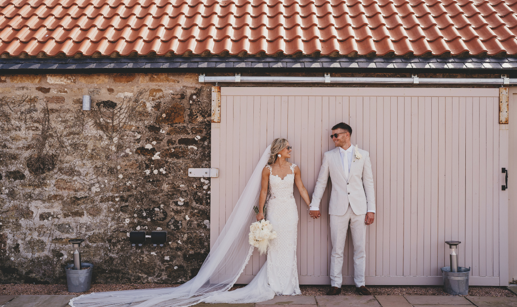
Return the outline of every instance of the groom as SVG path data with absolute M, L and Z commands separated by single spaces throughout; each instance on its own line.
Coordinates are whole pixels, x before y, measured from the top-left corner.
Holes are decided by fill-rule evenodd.
M 365 287 L 365 267 L 366 257 L 365 252 L 366 226 L 373 223 L 375 212 L 375 199 L 371 164 L 368 152 L 360 149 L 351 144 L 352 129 L 348 124 L 340 123 L 333 126 L 331 136 L 336 148 L 325 153 L 313 195 L 310 210 L 311 217 L 320 218 L 319 206 L 328 181 L 329 175 L 332 183 L 329 207 L 332 249 L 330 271 L 331 287 L 327 295 L 337 295 L 341 293 L 343 257 L 348 224 L 351 228 L 354 250 L 354 280 L 357 292 L 362 295 L 371 295 L 370 291 Z

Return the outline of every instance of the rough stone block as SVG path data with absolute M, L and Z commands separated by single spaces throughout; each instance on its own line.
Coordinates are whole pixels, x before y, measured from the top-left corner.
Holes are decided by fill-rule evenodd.
M 10 171 L 6 173 L 6 179 L 16 181 L 21 180 L 25 180 L 26 178 L 25 174 L 22 172 L 17 170 L 15 171 Z
M 195 84 L 195 85 L 199 84 L 199 75 L 194 73 L 190 73 L 186 74 L 183 74 L 182 77 L 182 83 L 189 84 Z
M 199 142 L 196 139 L 192 138 L 182 138 L 178 140 L 178 144 L 181 145 L 195 145 Z
M 50 74 L 48 75 L 47 76 L 47 82 L 50 84 L 71 84 L 76 83 L 76 77 L 72 75 L 64 74 Z
M 9 93 L 13 90 L 10 88 L 0 88 L 0 93 L 5 94 Z
M 64 104 L 65 102 L 65 97 L 61 96 L 50 96 L 52 97 L 47 97 L 46 100 L 49 104 Z
M 150 89 L 149 92 L 149 97 L 151 100 L 155 100 L 164 97 L 164 94 L 162 89 Z
M 172 106 L 165 111 L 160 114 L 157 119 L 156 122 L 160 124 L 171 124 L 184 123 L 185 121 L 184 115 L 185 111 L 185 107 L 182 105 L 178 103 L 174 103 Z
M 90 84 L 107 84 L 109 81 L 109 74 L 80 74 L 82 75 L 78 75 L 78 81 L 83 83 Z
M 177 83 L 179 82 L 178 77 L 179 76 L 167 73 L 151 73 L 147 74 L 143 74 L 140 78 L 140 83 Z
M 59 190 L 66 191 L 84 191 L 86 190 L 84 186 L 81 184 L 74 181 L 68 181 L 63 179 L 59 179 L 55 181 L 55 188 Z
M 204 134 L 205 132 L 205 130 L 203 128 L 199 127 L 194 127 L 190 130 L 192 130 L 192 133 L 197 134 Z
M 36 90 L 46 94 L 47 93 L 51 92 L 50 91 L 50 88 L 42 87 L 36 87 Z
M 120 73 L 118 74 L 113 74 L 113 81 L 119 83 L 127 83 L 131 82 L 136 79 L 136 74 L 126 73 Z
M 6 83 L 7 79 L 7 77 L 5 76 L 0 76 L 0 83 Z
M 179 126 L 176 126 L 169 128 L 167 132 L 167 135 L 184 135 L 189 134 L 187 127 Z
M 74 230 L 69 223 L 64 223 L 62 224 L 57 224 L 56 227 L 57 230 L 62 233 L 69 234 L 74 232 Z
M 14 75 L 9 77 L 10 82 L 15 83 L 38 83 L 41 81 L 42 77 L 42 75 L 30 74 L 26 75 Z

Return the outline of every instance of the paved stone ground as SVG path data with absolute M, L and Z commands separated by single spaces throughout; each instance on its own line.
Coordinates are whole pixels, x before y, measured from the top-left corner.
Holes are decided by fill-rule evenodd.
M 197 307 L 272 307 L 276 306 L 295 307 L 446 307 L 454 306 L 501 307 L 517 307 L 517 297 L 490 297 L 468 296 L 463 297 L 457 296 L 441 296 L 395 295 L 391 296 L 387 295 L 380 295 L 376 296 L 306 296 L 284 297 L 276 297 L 270 301 L 253 304 L 198 304 Z M 70 299 L 75 296 L 69 295 L 22 295 L 20 296 L 0 296 L 0 307 L 67 307 Z
M 517 294 L 517 285 L 512 285 L 508 286 L 508 289 L 514 293 Z

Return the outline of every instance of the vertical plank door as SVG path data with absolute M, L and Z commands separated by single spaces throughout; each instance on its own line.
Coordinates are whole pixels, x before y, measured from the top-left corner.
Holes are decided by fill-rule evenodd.
M 333 125 L 340 122 L 350 123 L 354 131 L 352 137 L 353 144 L 370 152 L 375 184 L 377 211 L 375 224 L 368 227 L 366 281 L 370 285 L 442 285 L 441 267 L 449 264 L 447 240 L 459 240 L 459 266 L 472 267 L 470 285 L 504 285 L 508 271 L 508 241 L 507 224 L 499 222 L 507 217 L 508 207 L 501 194 L 501 165 L 509 159 L 500 149 L 508 148 L 507 130 L 500 132 L 498 89 L 413 88 L 409 89 L 381 88 L 288 88 L 222 87 L 221 123 L 212 124 L 212 168 L 219 168 L 219 178 L 212 178 L 211 203 L 211 243 L 216 239 L 264 149 L 277 137 L 287 138 L 293 148 L 291 161 L 300 167 L 304 184 L 312 195 L 324 152 L 335 148 L 329 137 Z M 322 219 L 310 219 L 305 205 L 295 188 L 295 197 L 299 208 L 298 265 L 301 284 L 329 284 L 330 235 L 328 221 L 329 186 L 322 201 Z M 265 262 L 265 257 L 255 253 L 237 283 L 248 283 Z M 348 235 L 343 270 L 345 284 L 353 284 L 353 246 Z

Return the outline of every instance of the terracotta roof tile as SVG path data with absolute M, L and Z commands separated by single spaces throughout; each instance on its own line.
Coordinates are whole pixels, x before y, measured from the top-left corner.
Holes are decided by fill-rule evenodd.
M 96 53 L 107 56 L 116 53 L 124 57 L 134 52 L 140 55 L 155 53 L 159 55 L 172 54 L 181 55 L 187 53 L 197 55 L 226 53 L 230 55 L 264 53 L 268 55 L 283 54 L 358 55 L 438 55 L 495 55 L 500 54 L 517 55 L 517 0 L 0 0 L 0 52 L 19 57 L 23 52 L 33 57 L 42 53 L 49 56 L 82 54 L 88 57 Z

